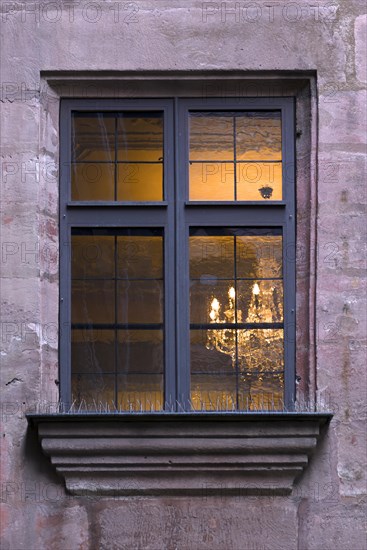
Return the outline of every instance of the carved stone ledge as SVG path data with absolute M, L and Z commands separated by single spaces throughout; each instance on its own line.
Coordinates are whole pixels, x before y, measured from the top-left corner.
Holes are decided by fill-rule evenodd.
M 28 422 L 37 429 L 43 452 L 49 456 L 58 473 L 64 478 L 67 490 L 74 495 L 96 494 L 101 495 L 141 495 L 278 494 L 290 494 L 294 481 L 304 470 L 320 436 L 321 428 L 330 421 L 332 413 L 209 413 L 98 414 L 27 414 Z

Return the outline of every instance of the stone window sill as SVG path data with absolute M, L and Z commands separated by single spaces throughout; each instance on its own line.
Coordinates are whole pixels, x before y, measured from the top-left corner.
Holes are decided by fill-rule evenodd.
M 243 494 L 290 494 L 295 479 L 300 476 L 305 468 L 321 434 L 323 426 L 327 425 L 332 417 L 331 413 L 306 413 L 266 412 L 260 413 L 173 413 L 94 414 L 90 413 L 66 414 L 28 414 L 27 418 L 30 425 L 37 430 L 43 452 L 48 455 L 57 472 L 64 478 L 67 491 L 74 495 L 96 494 L 101 495 L 176 495 Z

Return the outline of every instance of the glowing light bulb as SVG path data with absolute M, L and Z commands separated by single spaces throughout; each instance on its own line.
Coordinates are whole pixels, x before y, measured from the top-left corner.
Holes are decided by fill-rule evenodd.
M 234 287 L 230 287 L 229 291 L 228 292 L 229 297 L 233 300 L 235 299 L 235 295 L 236 295 Z
M 260 294 L 260 289 L 258 284 L 256 282 L 253 287 L 253 290 L 252 291 L 254 295 L 256 295 Z
M 214 298 L 211 303 L 212 310 L 215 312 L 217 312 L 219 311 L 220 305 L 219 301 L 215 298 Z

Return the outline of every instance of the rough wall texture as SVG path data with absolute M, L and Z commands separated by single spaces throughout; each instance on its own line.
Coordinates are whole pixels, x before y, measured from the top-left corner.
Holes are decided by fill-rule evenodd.
M 363 522 L 366 500 L 365 460 L 366 340 L 364 279 L 365 229 L 365 170 L 366 28 L 365 2 L 356 0 L 277 2 L 204 2 L 196 0 L 174 0 L 81 2 L 1 2 L 1 104 L 1 217 L 1 297 L 2 487 L 1 522 L 3 549 L 160 549 L 271 550 L 279 549 L 322 550 L 367 549 Z M 290 497 L 227 496 L 184 498 L 77 498 L 66 495 L 61 481 L 56 477 L 47 459 L 42 456 L 33 432 L 27 431 L 26 413 L 42 401 L 47 405 L 58 400 L 57 310 L 58 298 L 58 100 L 41 76 L 41 71 L 102 71 L 242 71 L 270 71 L 311 72 L 316 75 L 315 108 L 312 114 L 316 162 L 311 167 L 311 190 L 317 214 L 313 246 L 317 256 L 309 277 L 315 280 L 316 295 L 309 361 L 315 360 L 316 391 L 330 402 L 336 414 L 311 464 Z M 93 96 L 98 88 L 89 87 L 84 94 Z M 124 85 L 123 95 L 129 95 L 129 87 Z

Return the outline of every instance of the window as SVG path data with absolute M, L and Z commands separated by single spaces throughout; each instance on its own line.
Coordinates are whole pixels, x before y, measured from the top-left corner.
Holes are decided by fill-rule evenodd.
M 61 106 L 61 231 L 60 254 L 61 265 L 60 344 L 61 400 L 85 410 L 99 410 L 100 406 L 123 411 L 224 411 L 293 409 L 295 377 L 295 260 L 294 107 L 293 98 L 245 99 L 224 104 L 222 100 L 176 98 L 147 100 L 63 100 Z

